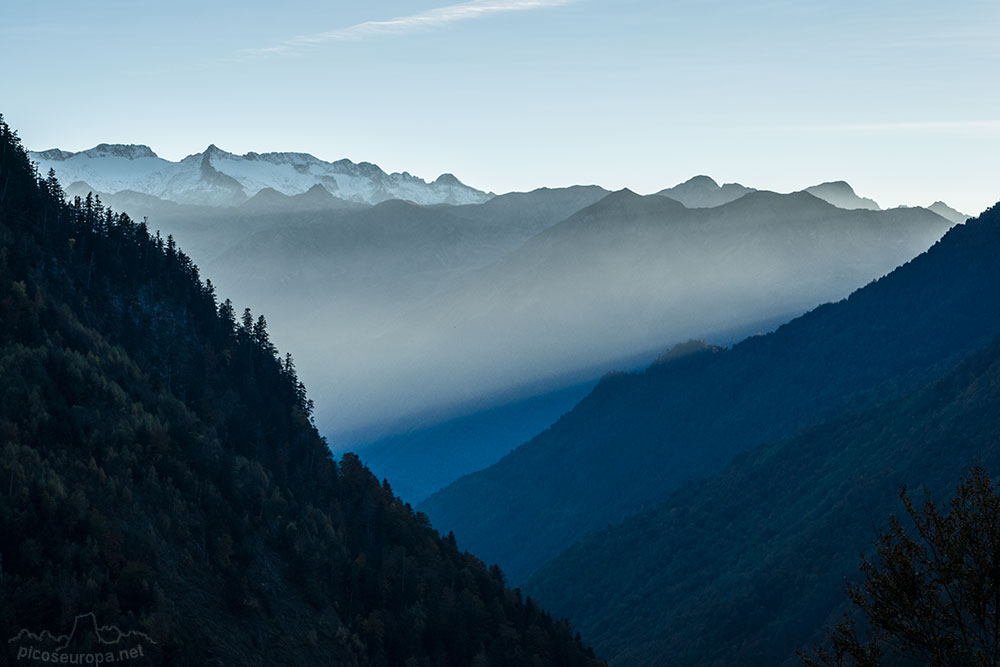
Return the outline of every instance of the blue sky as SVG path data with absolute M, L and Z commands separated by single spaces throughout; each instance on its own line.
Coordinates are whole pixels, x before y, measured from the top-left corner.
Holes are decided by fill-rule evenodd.
M 6 2 L 0 30 L 0 58 L 4 64 L 0 109 L 29 147 L 79 150 L 101 142 L 144 143 L 171 160 L 202 150 L 211 142 L 233 152 L 299 149 L 327 159 L 369 160 L 392 172 L 406 170 L 429 179 L 449 170 L 471 185 L 500 192 L 587 182 L 650 193 L 699 173 L 783 192 L 831 179 L 844 179 L 884 205 L 929 203 L 937 197 L 974 214 L 1000 197 L 1000 2 L 989 1 L 754 1 L 540 0 L 282 2 L 179 0 L 169 3 L 30 1 Z

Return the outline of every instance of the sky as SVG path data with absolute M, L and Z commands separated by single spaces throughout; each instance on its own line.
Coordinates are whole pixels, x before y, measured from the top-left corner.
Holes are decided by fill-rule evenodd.
M 98 143 L 141 143 L 174 161 L 213 144 L 231 152 L 304 151 L 321 158 L 376 162 L 387 171 L 408 171 L 429 180 L 446 171 L 475 187 L 496 192 L 592 183 L 646 194 L 699 175 L 785 192 L 841 178 L 885 206 L 930 203 L 939 198 L 972 215 L 1000 199 L 1000 4 L 995 0 L 739 1 L 715 0 L 421 0 L 310 2 L 187 0 L 159 3 L 10 0 L 0 23 L 0 111 L 30 149 L 82 150 Z

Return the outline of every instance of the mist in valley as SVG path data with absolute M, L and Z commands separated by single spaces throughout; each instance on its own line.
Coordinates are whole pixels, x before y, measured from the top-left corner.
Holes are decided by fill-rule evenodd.
M 724 345 L 769 329 L 821 303 L 838 300 L 929 248 L 954 222 L 924 208 L 881 209 L 871 200 L 858 197 L 846 183 L 830 183 L 792 194 L 780 194 L 699 177 L 651 196 L 586 186 L 508 194 L 459 205 L 389 199 L 372 203 L 335 197 L 320 182 L 291 195 L 263 186 L 237 206 L 200 206 L 133 191 L 102 195 L 106 203 L 141 218 L 173 237 L 240 312 L 245 306 L 269 319 L 271 337 L 281 350 L 291 352 L 316 404 L 316 421 L 335 451 L 359 450 L 376 473 L 391 478 L 414 503 L 460 476 L 486 466 L 553 422 L 610 370 L 644 367 L 673 344 L 694 338 Z M 70 196 L 98 189 L 80 181 L 67 188 Z

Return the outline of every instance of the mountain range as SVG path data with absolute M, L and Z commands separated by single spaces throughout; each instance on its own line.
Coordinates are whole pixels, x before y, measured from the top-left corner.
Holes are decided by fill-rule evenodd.
M 285 152 L 233 154 L 211 145 L 203 151 L 173 162 L 160 158 L 147 145 L 99 144 L 93 148 L 75 153 L 56 149 L 33 152 L 29 154 L 43 174 L 53 169 L 60 180 L 70 186 L 80 181 L 96 192 L 110 193 L 135 192 L 178 203 L 215 206 L 240 205 L 267 187 L 286 195 L 299 194 L 319 185 L 336 197 L 348 202 L 374 204 L 390 199 L 403 199 L 422 204 L 465 204 L 486 202 L 492 195 L 464 185 L 452 174 L 443 174 L 429 183 L 406 172 L 387 174 L 376 165 L 366 162 L 355 163 L 347 159 L 326 162 L 306 153 Z
M 329 163 L 306 153 L 284 152 L 233 154 L 212 145 L 175 163 L 161 158 L 146 145 L 128 144 L 100 144 L 90 149 L 73 153 L 56 148 L 28 153 L 43 174 L 53 169 L 67 191 L 124 196 L 146 195 L 178 204 L 217 206 L 238 206 L 262 192 L 273 211 L 280 200 L 267 192 L 293 196 L 312 191 L 318 200 L 317 185 L 334 197 L 325 199 L 324 207 L 342 206 L 346 203 L 373 205 L 389 199 L 401 199 L 424 205 L 446 204 L 465 207 L 490 201 L 495 195 L 467 186 L 447 172 L 428 182 L 407 172 L 387 174 L 375 164 L 342 159 Z M 701 175 L 655 193 L 679 201 L 689 208 L 709 208 L 729 203 L 757 189 L 736 183 L 719 184 L 709 176 Z M 807 187 L 806 191 L 840 208 L 882 210 L 874 200 L 857 195 L 847 182 L 835 181 Z M 511 193 L 502 204 L 471 217 L 489 217 L 491 211 L 517 209 L 526 218 L 520 225 L 528 229 L 536 208 L 524 205 L 527 193 Z M 969 217 L 939 201 L 927 207 L 954 222 L 962 222 Z M 564 191 L 572 193 L 607 191 L 595 186 L 575 186 Z
M 711 208 L 728 203 L 757 190 L 737 183 L 727 183 L 721 186 L 709 176 L 699 175 L 675 186 L 661 190 L 657 194 L 679 201 L 689 208 Z M 849 209 L 883 210 L 874 199 L 858 196 L 853 188 L 845 181 L 833 181 L 807 187 L 803 190 L 840 208 Z M 938 200 L 926 208 L 955 223 L 963 222 L 970 217 L 954 209 Z
M 823 301 L 839 299 L 927 248 L 955 221 L 918 208 L 883 211 L 846 210 L 824 202 L 836 192 L 843 207 L 860 200 L 847 183 L 784 196 L 701 176 L 650 197 L 588 185 L 503 194 L 478 203 L 421 205 L 412 201 L 388 200 L 373 204 L 336 196 L 315 180 L 321 169 L 304 157 L 305 174 L 289 168 L 281 154 L 240 159 L 212 148 L 201 159 L 225 178 L 243 178 L 242 190 L 212 186 L 211 192 L 237 193 L 227 206 L 201 206 L 200 190 L 176 193 L 176 202 L 107 181 L 101 200 L 173 236 L 220 289 L 237 303 L 270 315 L 274 340 L 296 351 L 317 406 L 317 421 L 338 451 L 360 448 L 377 473 L 395 481 L 406 499 L 416 503 L 453 480 L 491 464 L 556 419 L 610 368 L 641 368 L 672 344 L 695 337 L 727 345 L 746 335 L 767 330 Z M 147 147 L 103 147 L 78 154 L 44 151 L 58 175 L 70 165 L 101 171 L 116 163 L 135 182 L 144 172 L 132 163 L 158 160 Z M 66 187 L 67 194 L 85 196 L 94 184 L 76 180 Z M 257 191 L 244 201 L 251 167 Z
M 719 207 L 690 209 L 671 199 L 619 191 L 555 224 L 494 263 L 471 272 L 415 305 L 352 355 L 367 361 L 353 376 L 344 371 L 330 375 L 356 390 L 386 386 L 365 401 L 383 400 L 402 414 L 431 406 L 430 397 L 446 405 L 473 394 L 509 396 L 522 384 L 535 383 L 541 394 L 595 379 L 609 369 L 647 365 L 667 346 L 695 337 L 731 343 L 733 330 L 745 335 L 770 329 L 822 302 L 839 299 L 930 247 L 952 224 L 926 209 L 872 211 L 839 209 L 807 193 L 785 195 L 759 191 Z M 406 472 L 376 464 L 389 459 L 376 448 L 366 453 L 375 466 L 390 478 Z M 443 457 L 421 448 L 437 470 L 453 470 L 454 456 Z M 364 407 L 347 395 L 338 401 L 357 414 Z M 506 453 L 515 443 L 508 442 L 494 456 Z M 398 439 L 392 449 L 400 457 Z
M 317 421 L 339 451 L 360 447 L 377 473 L 395 481 L 413 503 L 459 477 L 496 461 L 530 435 L 524 428 L 545 428 L 570 406 L 551 395 L 583 397 L 571 388 L 590 385 L 611 368 L 643 367 L 670 345 L 696 336 L 727 344 L 749 334 L 767 330 L 823 301 L 839 299 L 929 247 L 952 223 L 924 209 L 841 210 L 807 193 L 784 195 L 756 190 L 719 208 L 688 208 L 667 197 L 608 191 L 591 186 L 500 195 L 482 204 L 425 207 L 394 200 L 372 206 L 344 205 L 317 189 L 290 197 L 266 189 L 239 207 L 219 208 L 139 201 L 162 231 L 174 235 L 225 294 L 273 318 L 272 336 L 284 346 L 295 350 L 317 404 Z M 495 407 L 516 404 L 523 406 L 524 430 L 490 416 Z M 431 439 L 419 435 L 447 422 L 453 426 Z M 135 199 L 114 195 L 105 200 L 118 207 Z M 406 461 L 428 461 L 429 477 Z
M 1000 297 L 1000 274 L 995 269 L 994 225 L 987 222 L 956 227 L 926 253 L 842 301 L 823 305 L 764 336 L 754 336 L 730 348 L 698 345 L 635 374 L 614 374 L 601 381 L 588 396 L 558 422 L 487 469 L 464 477 L 419 505 L 442 528 L 454 531 L 464 546 L 503 566 L 513 581 L 522 583 L 539 567 L 588 533 L 664 502 L 684 484 L 718 471 L 743 450 L 795 434 L 797 429 L 848 410 L 862 410 L 933 377 L 1000 331 L 1000 311 L 992 306 Z M 886 213 L 852 210 L 866 220 Z M 776 195 L 764 196 L 761 205 L 771 205 Z M 792 239 L 793 227 L 784 229 L 781 237 Z M 816 227 L 803 220 L 806 231 Z

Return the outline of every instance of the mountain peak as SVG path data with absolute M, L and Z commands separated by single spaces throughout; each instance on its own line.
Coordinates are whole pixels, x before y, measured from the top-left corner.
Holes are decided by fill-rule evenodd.
M 640 195 L 627 188 L 624 188 L 609 194 L 590 206 L 583 209 L 572 217 L 601 220 L 606 216 L 624 217 L 629 219 L 636 218 L 656 217 L 686 210 L 683 204 L 673 199 L 653 195 L 647 196 Z
M 656 193 L 657 195 L 675 200 L 690 208 L 711 208 L 731 202 L 754 190 L 737 183 L 728 183 L 721 186 L 712 178 L 706 175 L 697 175 L 684 182 Z
M 57 161 L 63 161 L 72 157 L 75 153 L 55 148 L 46 150 L 33 152 L 33 156 L 44 160 Z
M 213 143 L 212 143 L 203 151 L 203 155 L 208 156 L 216 156 L 214 155 L 224 156 L 231 155 L 223 150 Z
M 858 196 L 852 186 L 844 180 L 837 180 L 823 183 L 805 188 L 805 191 L 839 208 L 852 209 L 882 210 L 880 206 L 872 199 Z
M 807 188 L 803 191 L 810 192 L 819 191 L 837 194 L 843 196 L 857 197 L 856 192 L 850 184 L 843 180 L 837 180 L 821 183 Z
M 85 197 L 89 193 L 97 193 L 97 190 L 84 181 L 78 180 L 64 187 L 64 192 L 68 199 L 77 196 Z
M 316 183 L 307 190 L 292 197 L 292 199 L 300 204 L 309 207 L 315 207 L 324 208 L 337 205 L 344 202 L 336 197 L 321 183 Z
M 457 177 L 450 173 L 442 173 L 433 183 L 437 185 L 452 186 L 459 186 L 463 185 Z
M 316 183 L 307 190 L 304 194 L 311 196 L 333 196 L 321 183 Z
M 709 187 L 713 189 L 719 189 L 720 187 L 717 181 L 715 181 L 712 177 L 705 175 L 697 175 L 674 187 L 688 186 L 697 187 Z
M 285 201 L 290 197 L 270 187 L 264 187 L 251 198 L 243 205 L 249 204 L 252 201 L 259 201 L 276 200 Z
M 82 155 L 92 158 L 121 158 L 132 160 L 143 158 L 154 158 L 158 157 L 148 146 L 135 144 L 112 144 L 102 143 L 90 149 L 72 155 Z
M 937 200 L 927 208 L 929 210 L 954 223 L 963 223 L 971 217 L 954 209 L 942 201 Z
M 605 205 L 612 204 L 617 204 L 633 202 L 637 202 L 645 198 L 643 196 L 638 194 L 626 187 L 612 192 L 599 201 L 598 204 L 603 202 Z

